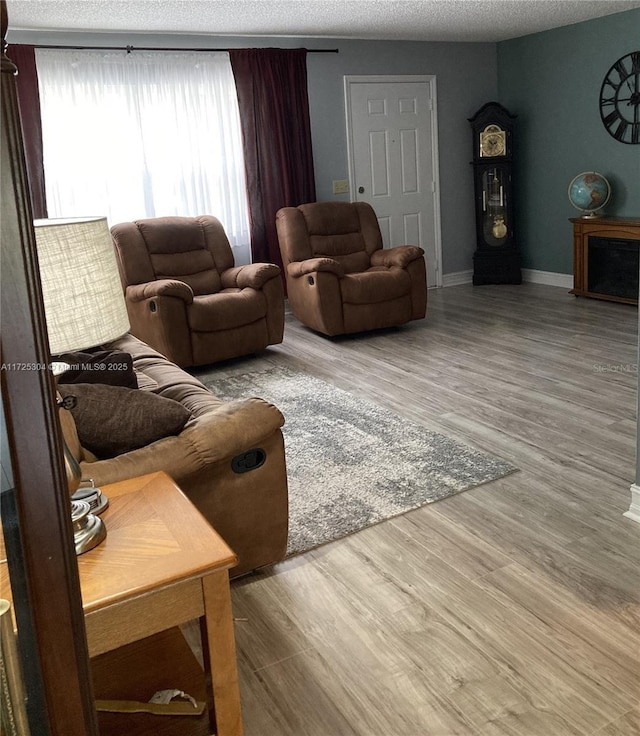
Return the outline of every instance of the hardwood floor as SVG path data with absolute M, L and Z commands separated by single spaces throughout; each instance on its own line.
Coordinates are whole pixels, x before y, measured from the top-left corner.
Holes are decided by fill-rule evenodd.
M 430 292 L 427 319 L 398 329 L 354 337 L 327 339 L 312 333 L 288 315 L 284 342 L 257 359 L 304 370 L 433 429 L 513 462 L 520 472 L 379 524 L 232 584 L 246 736 L 629 736 L 640 733 L 640 525 L 622 516 L 630 504 L 629 488 L 635 477 L 637 356 L 637 310 L 631 306 L 576 298 L 559 288 L 527 284 L 520 286 L 453 287 Z

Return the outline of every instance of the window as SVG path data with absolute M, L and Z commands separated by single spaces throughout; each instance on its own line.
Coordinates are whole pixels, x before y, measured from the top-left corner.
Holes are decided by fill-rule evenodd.
M 249 242 L 249 225 L 239 113 L 234 80 L 227 52 L 163 53 L 80 51 L 38 49 L 36 55 L 40 93 L 47 200 L 50 217 L 106 215 L 110 224 L 150 217 L 212 214 L 220 219 L 233 246 L 246 246 Z

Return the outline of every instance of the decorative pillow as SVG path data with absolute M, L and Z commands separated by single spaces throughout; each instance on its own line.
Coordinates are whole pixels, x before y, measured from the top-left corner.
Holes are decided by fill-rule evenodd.
M 133 358 L 128 352 L 100 350 L 98 351 L 74 352 L 65 353 L 55 357 L 54 360 L 68 363 L 71 367 L 58 377 L 57 384 L 103 384 L 115 386 L 125 386 L 131 388 L 138 388 L 136 377 L 133 367 Z
M 73 384 L 69 385 L 58 385 L 58 391 L 63 396 L 74 396 L 77 400 L 76 406 L 71 409 L 81 445 L 101 459 L 113 457 L 150 444 L 164 437 L 178 434 L 190 418 L 190 412 L 178 402 L 149 392 L 101 384 Z

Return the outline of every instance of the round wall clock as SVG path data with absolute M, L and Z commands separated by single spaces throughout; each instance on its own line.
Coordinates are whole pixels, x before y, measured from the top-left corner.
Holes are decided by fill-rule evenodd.
M 634 51 L 622 57 L 614 63 L 605 76 L 600 92 L 600 112 L 602 121 L 609 134 L 622 143 L 631 144 L 640 144 L 640 51 Z

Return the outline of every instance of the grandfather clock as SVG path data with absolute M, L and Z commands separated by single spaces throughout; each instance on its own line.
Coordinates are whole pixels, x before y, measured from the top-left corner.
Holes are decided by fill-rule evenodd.
M 473 285 L 496 284 L 520 284 L 522 280 L 520 254 L 516 245 L 514 227 L 513 176 L 513 148 L 515 115 L 511 115 L 504 107 L 495 102 L 488 102 L 469 120 L 473 133 L 473 161 L 477 247 L 473 257 Z

